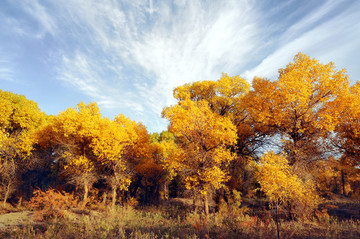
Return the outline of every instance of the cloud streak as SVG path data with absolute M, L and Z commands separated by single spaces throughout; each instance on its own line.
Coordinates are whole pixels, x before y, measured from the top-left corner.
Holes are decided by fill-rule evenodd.
M 275 44 L 280 45 L 274 51 L 263 59 L 262 62 L 252 69 L 243 73 L 243 76 L 250 81 L 254 76 L 267 77 L 273 79 L 277 77 L 277 70 L 286 66 L 298 52 L 302 52 L 318 59 L 326 63 L 332 61 L 336 63 L 341 68 L 350 66 L 349 70 L 350 75 L 357 75 L 355 71 L 358 67 L 354 67 L 356 57 L 360 52 L 360 47 L 357 43 L 357 40 L 360 36 L 360 18 L 358 14 L 360 4 L 347 9 L 330 18 L 325 17 L 334 13 L 340 6 L 342 1 L 329 1 L 318 10 L 311 12 L 301 20 L 294 24 L 277 39 Z M 346 55 L 345 59 L 342 57 Z
M 13 81 L 13 72 L 12 68 L 8 66 L 8 63 L 0 60 L 0 80 L 11 81 Z
M 57 33 L 57 29 L 55 21 L 49 14 L 44 6 L 40 4 L 38 0 L 25 0 L 21 2 L 21 3 L 24 10 L 35 19 L 41 28 L 37 35 L 38 38 L 42 38 L 47 33 L 52 35 L 53 36 Z
M 240 4 L 235 1 L 224 4 L 205 4 L 201 1 L 179 1 L 172 5 L 171 1 L 165 2 L 140 1 L 136 3 L 130 2 L 121 5 L 111 1 L 106 1 L 99 3 L 95 1 L 73 1 L 66 5 L 70 16 L 63 26 L 72 26 L 72 30 L 77 41 L 87 42 L 88 46 L 77 49 L 77 53 L 63 52 L 62 68 L 59 72 L 59 79 L 67 83 L 76 86 L 79 90 L 100 102 L 105 107 L 111 107 L 121 110 L 130 112 L 130 116 L 152 122 L 151 128 L 157 130 L 164 129 L 164 121 L 159 119 L 163 107 L 174 102 L 172 98 L 172 89 L 187 82 L 202 80 L 214 80 L 218 78 L 222 71 L 233 73 L 244 64 L 246 57 L 256 46 L 256 12 L 251 2 L 244 1 Z M 108 78 L 117 78 L 112 80 Z
M 182 0 L 170 1 L 142 0 L 138 1 L 86 0 L 33 1 L 27 0 L 20 4 L 35 26 L 21 27 L 20 20 L 10 19 L 19 34 L 25 35 L 31 29 L 36 29 L 36 36 L 43 42 L 52 45 L 49 55 L 56 66 L 56 79 L 95 101 L 112 117 L 118 113 L 122 113 L 135 120 L 144 122 L 150 131 L 160 131 L 166 128 L 166 121 L 160 118 L 163 107 L 175 103 L 171 93 L 174 87 L 190 82 L 202 80 L 217 80 L 223 71 L 231 75 L 240 74 L 250 81 L 254 75 L 275 78 L 278 69 L 285 66 L 298 51 L 325 61 L 333 60 L 342 67 L 350 65 L 350 69 L 357 69 L 355 61 L 359 48 L 357 41 L 360 32 L 358 12 L 360 7 L 358 2 L 350 0 L 338 1 L 330 0 L 298 2 L 290 1 L 280 3 L 276 1 L 218 1 Z M 11 70 L 0 63 L 0 75 L 11 77 Z
M 10 58 L 5 52 L 0 49 L 0 81 L 4 81 L 13 82 L 14 80 L 14 70 Z

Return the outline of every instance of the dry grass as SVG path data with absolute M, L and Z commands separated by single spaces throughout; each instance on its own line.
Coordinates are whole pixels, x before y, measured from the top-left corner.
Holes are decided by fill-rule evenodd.
M 78 204 L 78 202 L 73 195 L 65 192 L 60 192 L 51 188 L 46 191 L 36 190 L 33 197 L 31 199 L 28 204 L 31 210 L 34 210 L 38 221 L 43 221 L 53 217 L 64 217 L 66 210 L 76 207 Z
M 63 209 L 63 215 L 50 217 L 45 220 L 41 225 L 31 223 L 0 229 L 0 238 L 139 238 L 143 239 L 148 238 L 276 238 L 276 226 L 269 212 L 261 215 L 255 215 L 248 209 L 235 209 L 228 205 L 223 205 L 219 212 L 210 214 L 206 218 L 204 214 L 190 211 L 184 213 L 182 208 L 167 206 L 162 208 L 150 207 L 134 209 L 130 206 L 124 206 L 108 207 L 105 211 Z M 317 216 L 307 221 L 281 221 L 280 228 L 280 238 L 360 238 L 360 220 L 339 220 L 323 211 L 318 212 Z

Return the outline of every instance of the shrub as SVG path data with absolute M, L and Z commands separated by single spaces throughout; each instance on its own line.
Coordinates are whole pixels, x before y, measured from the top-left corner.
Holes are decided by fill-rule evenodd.
M 65 210 L 75 207 L 79 204 L 74 195 L 65 192 L 61 192 L 51 188 L 46 191 L 36 190 L 34 191 L 34 195 L 31 199 L 28 204 L 31 209 L 36 211 L 37 220 L 42 221 L 54 217 L 64 217 Z

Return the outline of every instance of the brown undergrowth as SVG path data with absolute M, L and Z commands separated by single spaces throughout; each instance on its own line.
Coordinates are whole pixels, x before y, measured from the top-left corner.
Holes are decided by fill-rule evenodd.
M 78 200 L 71 194 L 65 192 L 61 192 L 51 188 L 44 192 L 38 189 L 34 192 L 34 196 L 31 199 L 28 204 L 29 208 L 35 212 L 36 218 L 39 221 L 43 221 L 53 217 L 62 218 L 65 216 L 65 211 L 78 206 Z
M 125 206 L 108 206 L 100 210 L 94 210 L 86 209 L 89 213 L 78 213 L 73 207 L 77 202 L 71 195 L 52 190 L 48 194 L 53 196 L 46 196 L 39 192 L 29 204 L 36 214 L 42 215 L 42 227 L 30 223 L 15 227 L 0 228 L 0 238 L 139 238 L 143 239 L 148 238 L 276 238 L 276 226 L 270 211 L 265 210 L 263 214 L 254 214 L 250 208 L 236 207 L 235 204 L 223 203 L 218 212 L 211 213 L 207 216 L 201 211 L 188 211 L 184 213 L 182 208 L 169 206 L 163 207 L 134 207 L 130 204 Z M 315 216 L 306 220 L 291 220 L 281 219 L 280 228 L 280 238 L 360 238 L 360 220 L 342 220 L 328 214 L 327 210 L 332 208 L 328 207 L 317 212 Z

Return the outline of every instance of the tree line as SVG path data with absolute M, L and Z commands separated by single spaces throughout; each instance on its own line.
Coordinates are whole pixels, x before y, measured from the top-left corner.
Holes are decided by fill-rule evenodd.
M 251 85 L 241 77 L 224 74 L 216 81 L 201 81 L 185 84 L 174 89 L 173 94 L 178 103 L 163 109 L 162 116 L 169 120 L 168 130 L 160 133 L 148 133 L 145 126 L 120 114 L 113 119 L 102 116 L 96 103 L 85 104 L 81 102 L 74 108 L 70 108 L 56 115 L 47 115 L 39 109 L 36 103 L 20 95 L 0 90 L 0 191 L 4 206 L 8 200 L 30 199 L 35 189 L 45 190 L 51 187 L 71 193 L 82 199 L 84 205 L 94 200 L 104 200 L 113 205 L 133 198 L 143 204 L 156 204 L 171 197 L 189 197 L 203 202 L 205 214 L 209 214 L 209 199 L 219 203 L 239 194 L 250 197 L 265 197 L 274 205 L 287 209 L 290 218 L 311 215 L 323 198 L 330 198 L 335 195 L 359 197 L 360 181 L 360 83 L 351 84 L 345 70 L 337 70 L 333 63 L 324 64 L 299 52 L 285 68 L 279 70 L 279 76 L 277 80 L 255 77 Z

